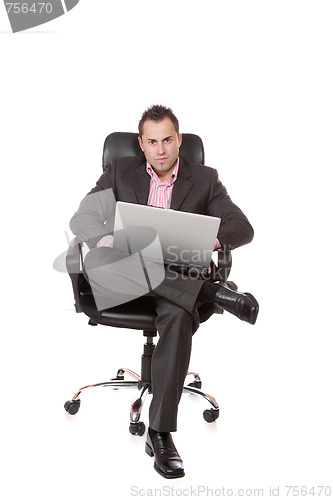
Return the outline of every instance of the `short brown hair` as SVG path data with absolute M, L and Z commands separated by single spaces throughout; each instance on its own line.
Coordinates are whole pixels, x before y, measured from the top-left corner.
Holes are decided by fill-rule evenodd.
M 139 130 L 139 136 L 142 137 L 143 131 L 143 125 L 146 120 L 151 120 L 157 122 L 161 121 L 165 118 L 169 118 L 172 122 L 175 128 L 177 135 L 179 134 L 179 123 L 177 118 L 174 114 L 171 108 L 166 107 L 161 105 L 154 105 L 149 108 L 143 113 L 138 126 Z

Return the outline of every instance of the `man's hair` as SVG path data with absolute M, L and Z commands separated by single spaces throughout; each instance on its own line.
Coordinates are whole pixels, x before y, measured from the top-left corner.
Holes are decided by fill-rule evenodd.
M 139 134 L 142 138 L 143 130 L 143 126 L 146 120 L 151 120 L 157 122 L 161 121 L 166 118 L 169 118 L 172 122 L 175 128 L 177 135 L 179 134 L 179 123 L 177 118 L 174 114 L 171 108 L 166 107 L 161 105 L 153 105 L 144 112 L 139 123 Z

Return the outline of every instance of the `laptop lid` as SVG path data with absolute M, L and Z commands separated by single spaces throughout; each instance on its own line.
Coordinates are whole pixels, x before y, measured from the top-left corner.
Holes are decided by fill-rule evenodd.
M 210 263 L 220 222 L 220 218 L 174 210 L 117 201 L 116 210 L 114 240 L 113 247 L 123 250 L 124 245 L 122 229 L 130 229 L 138 234 L 142 231 L 150 237 L 146 238 L 151 241 L 151 230 L 155 231 L 161 250 L 160 254 L 156 250 L 156 239 L 154 245 L 145 245 L 145 255 L 155 260 L 158 254 L 167 263 L 174 263 L 186 265 L 192 267 L 207 268 Z

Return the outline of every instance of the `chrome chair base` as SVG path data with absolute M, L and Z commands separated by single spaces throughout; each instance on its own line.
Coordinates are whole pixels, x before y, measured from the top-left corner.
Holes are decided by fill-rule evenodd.
M 124 368 L 119 368 L 116 376 L 105 382 L 88 385 L 80 388 L 75 394 L 72 399 L 66 402 L 64 406 L 66 411 L 71 415 L 75 414 L 79 411 L 81 402 L 79 397 L 84 390 L 97 387 L 111 387 L 117 389 L 127 387 L 134 387 L 141 391 L 139 397 L 134 400 L 131 405 L 130 416 L 130 423 L 129 430 L 131 434 L 142 436 L 145 432 L 145 423 L 140 421 L 143 405 L 146 398 L 147 394 L 151 392 L 151 388 L 150 383 L 142 381 L 139 375 L 130 369 Z M 183 392 L 189 393 L 195 395 L 201 396 L 210 403 L 212 407 L 204 411 L 203 415 L 206 422 L 213 422 L 219 417 L 219 407 L 217 402 L 214 397 L 200 390 L 202 383 L 199 374 L 194 372 L 188 372 L 187 376 L 192 376 L 193 380 L 183 387 Z M 125 380 L 125 373 L 129 378 Z

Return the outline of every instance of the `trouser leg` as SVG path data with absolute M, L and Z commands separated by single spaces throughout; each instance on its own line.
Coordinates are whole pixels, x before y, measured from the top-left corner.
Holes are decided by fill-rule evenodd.
M 155 430 L 161 432 L 171 432 L 177 430 L 177 420 L 178 406 L 182 393 L 185 378 L 187 374 L 190 358 L 192 342 L 192 336 L 199 326 L 199 317 L 196 308 L 192 314 L 163 297 L 154 298 L 157 315 L 156 326 L 159 333 L 159 338 L 152 359 L 152 389 L 153 397 L 149 411 L 149 425 Z
M 90 284 L 93 289 L 96 303 L 100 305 L 99 310 L 114 306 L 118 304 L 127 302 L 148 292 L 154 300 L 157 314 L 156 327 L 159 333 L 159 338 L 152 359 L 152 389 L 153 397 L 150 409 L 150 426 L 155 430 L 161 432 L 168 432 L 175 431 L 177 427 L 177 420 L 178 404 L 181 397 L 184 382 L 188 369 L 191 351 L 192 336 L 199 326 L 199 318 L 197 307 L 199 303 L 197 297 L 203 284 L 203 280 L 193 279 L 171 272 L 166 269 L 164 278 L 152 292 L 146 288 L 147 282 L 143 279 L 140 269 L 132 268 L 131 273 L 126 263 L 126 256 L 119 255 L 116 250 L 104 247 L 90 251 L 86 257 L 85 264 Z

